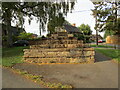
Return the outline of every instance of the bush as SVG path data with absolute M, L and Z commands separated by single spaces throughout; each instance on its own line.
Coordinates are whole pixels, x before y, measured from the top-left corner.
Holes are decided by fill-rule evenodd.
M 31 38 L 27 40 L 29 41 L 38 41 L 42 39 L 43 38 L 39 37 L 37 38 Z
M 13 41 L 14 42 L 18 40 L 18 37 L 13 35 L 12 37 Z
M 28 33 L 22 32 L 24 33 L 20 33 L 20 35 L 18 37 L 19 40 L 28 40 L 32 38 L 32 33 Z
M 51 35 L 52 34 L 47 34 L 47 37 L 50 37 Z
M 7 38 L 9 37 L 5 36 L 2 36 L 2 41 L 7 41 Z

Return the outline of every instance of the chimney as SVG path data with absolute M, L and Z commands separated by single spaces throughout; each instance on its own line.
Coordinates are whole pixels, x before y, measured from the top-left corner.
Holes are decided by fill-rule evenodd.
M 72 26 L 76 26 L 75 22 L 74 24 L 73 22 Z

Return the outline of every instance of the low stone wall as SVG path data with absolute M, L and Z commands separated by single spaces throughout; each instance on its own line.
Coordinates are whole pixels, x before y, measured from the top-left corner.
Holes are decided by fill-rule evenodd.
M 73 49 L 67 48 L 56 48 L 54 49 L 50 48 L 52 49 L 44 48 L 34 49 L 30 48 L 32 49 L 25 49 L 24 52 L 24 56 L 23 56 L 25 61 L 33 63 L 93 63 L 94 61 L 94 57 L 95 53 L 93 48 L 77 48 Z
M 25 62 L 34 63 L 94 63 L 94 54 L 95 56 L 94 48 L 85 48 L 86 45 L 84 45 L 82 40 L 78 40 L 75 38 L 66 35 L 68 34 L 64 32 L 62 33 L 60 33 L 53 35 L 49 38 L 45 40 L 36 41 L 34 44 L 36 45 L 32 45 L 31 44 L 30 49 L 24 49 L 24 60 Z
M 71 40 L 73 39 L 68 40 L 70 39 L 66 40 L 62 40 L 52 39 L 49 40 L 48 38 L 47 40 L 43 40 L 35 41 L 29 41 L 30 46 L 31 45 L 35 45 L 48 44 L 75 44 L 79 43 L 82 44 L 84 42 L 81 40 L 76 40 L 78 39 Z
M 66 58 L 62 57 L 64 58 L 25 58 L 25 61 L 31 63 L 94 63 L 94 57 L 90 57 L 82 58 L 84 57 L 78 58 Z

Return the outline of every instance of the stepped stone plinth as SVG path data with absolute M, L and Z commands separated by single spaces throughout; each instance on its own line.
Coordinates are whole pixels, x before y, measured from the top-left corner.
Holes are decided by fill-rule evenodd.
M 52 34 L 49 38 L 44 40 L 36 41 L 35 45 L 31 45 L 30 48 L 31 49 L 24 49 L 24 61 L 32 63 L 94 63 L 94 57 L 95 53 L 93 48 L 85 48 L 82 40 L 77 40 L 77 38 L 74 38 L 72 34 L 68 34 L 67 32 L 59 32 L 55 34 Z

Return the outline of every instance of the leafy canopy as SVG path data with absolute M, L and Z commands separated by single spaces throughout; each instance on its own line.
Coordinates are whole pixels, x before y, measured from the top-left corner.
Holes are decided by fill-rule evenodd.
M 75 2 L 67 2 L 69 1 L 64 2 L 60 2 L 56 1 L 57 2 L 2 2 L 2 23 L 6 24 L 8 26 L 6 27 L 8 31 L 8 36 L 7 43 L 8 41 L 8 46 L 11 46 L 12 44 L 12 34 L 10 30 L 11 22 L 17 23 L 16 24 L 16 26 L 23 27 L 23 25 L 25 21 L 25 17 L 29 17 L 28 21 L 29 21 L 30 24 L 31 20 L 33 20 L 33 16 L 36 17 L 37 17 L 37 21 L 39 21 L 40 31 L 43 30 L 44 32 L 47 22 L 48 22 L 61 13 L 63 14 L 63 16 L 67 15 L 67 13 L 73 9 Z
M 50 33 L 54 33 L 55 31 L 55 27 L 62 27 L 65 20 L 62 14 L 60 12 L 59 15 L 54 17 L 53 19 L 48 22 L 48 31 L 50 31 Z
M 119 20 L 117 20 L 117 8 L 118 10 L 117 5 L 120 5 L 118 4 L 120 3 L 117 4 L 117 2 L 113 2 L 105 1 L 103 2 L 93 2 L 93 3 L 95 7 L 95 9 L 91 11 L 94 13 L 92 15 L 96 18 L 96 22 L 97 22 L 95 26 L 95 30 L 97 30 L 101 32 L 107 30 L 112 30 L 116 32 L 117 34 L 119 30 L 117 26 L 118 26 Z
M 82 36 L 81 34 L 79 38 L 83 38 L 82 39 L 85 43 L 88 42 L 86 43 L 90 42 L 90 36 L 92 33 L 92 31 L 89 25 L 87 24 L 88 25 L 82 24 L 78 27 L 83 34 Z
M 24 33 L 19 33 L 21 34 L 17 37 L 21 40 L 26 40 L 31 39 L 33 34 L 32 33 L 28 33 L 22 32 Z
M 90 26 L 87 24 L 86 26 L 85 24 L 81 24 L 78 28 L 82 31 L 84 35 L 88 35 L 92 34 L 92 32 Z
M 29 18 L 28 22 L 29 20 L 29 24 L 33 18 L 32 16 L 33 16 L 37 17 L 37 21 L 40 21 L 40 25 L 43 30 L 44 30 L 45 26 L 46 23 L 48 23 L 46 22 L 51 20 L 56 16 L 58 16 L 61 12 L 63 15 L 67 15 L 67 12 L 72 11 L 73 8 L 75 3 L 73 2 L 55 2 L 57 3 L 53 2 L 2 2 L 2 17 L 3 23 L 8 23 L 8 19 L 9 20 L 14 22 L 15 20 L 18 26 L 23 25 L 24 21 L 25 21 L 25 17 L 28 16 Z

